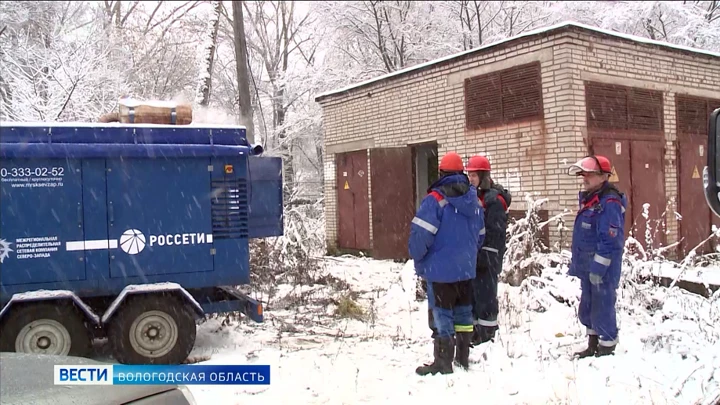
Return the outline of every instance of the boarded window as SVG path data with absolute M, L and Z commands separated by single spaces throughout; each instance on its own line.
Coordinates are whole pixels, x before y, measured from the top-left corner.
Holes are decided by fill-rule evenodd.
M 708 129 L 708 120 L 710 115 L 713 110 L 720 107 L 720 100 L 709 99 L 677 94 L 676 99 L 677 129 L 679 135 L 695 135 L 706 136 Z
M 529 64 L 466 79 L 464 84 L 465 100 L 466 128 L 471 130 L 485 127 L 506 125 L 510 123 L 526 120 L 542 118 L 543 114 L 541 77 L 540 72 L 540 62 Z
M 589 129 L 614 130 L 625 130 L 663 132 L 663 92 L 602 83 L 586 82 L 586 98 L 587 120 Z

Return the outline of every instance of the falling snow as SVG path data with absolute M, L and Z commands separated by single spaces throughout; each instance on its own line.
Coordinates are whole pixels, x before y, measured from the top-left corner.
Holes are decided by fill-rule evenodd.
M 415 301 L 415 279 L 412 262 L 402 264 L 364 259 L 343 258 L 330 260 L 328 272 L 348 282 L 352 290 L 358 292 L 360 304 L 375 316 L 368 322 L 333 318 L 331 309 L 306 324 L 301 313 L 267 310 L 265 324 L 242 323 L 224 327 L 216 320 L 201 325 L 192 357 L 211 357 L 202 364 L 271 364 L 273 384 L 269 387 L 190 387 L 200 403 L 244 403 L 251 400 L 253 404 L 300 403 L 398 403 L 433 404 L 466 399 L 481 392 L 484 402 L 509 404 L 590 403 L 607 404 L 652 403 L 659 404 L 692 403 L 720 392 L 720 350 L 720 300 L 704 298 L 675 289 L 656 288 L 652 297 L 657 309 L 649 310 L 628 288 L 622 290 L 619 319 L 622 340 L 614 357 L 571 361 L 569 355 L 584 344 L 584 329 L 578 322 L 576 314 L 580 283 L 566 276 L 567 267 L 546 267 L 539 279 L 548 286 L 535 288 L 500 286 L 501 312 L 499 318 L 501 328 L 498 340 L 472 349 L 470 371 L 457 370 L 453 375 L 418 377 L 414 368 L 431 359 L 432 349 L 427 322 L 426 301 Z M 333 292 L 316 286 L 317 301 Z M 566 299 L 571 305 L 562 303 L 549 294 Z M 285 291 L 298 291 L 290 285 Z
M 201 320 L 192 358 L 205 358 L 204 364 L 271 364 L 273 384 L 268 387 L 240 386 L 191 386 L 199 404 L 275 404 L 444 403 L 455 400 L 508 404 L 596 403 L 601 404 L 720 404 L 720 267 L 713 255 L 701 256 L 698 246 L 674 262 L 665 258 L 677 246 L 654 247 L 653 237 L 671 230 L 650 223 L 657 207 L 639 203 L 645 233 L 628 236 L 617 308 L 621 334 L 615 356 L 572 361 L 570 354 L 584 344 L 584 329 L 577 320 L 580 283 L 566 274 L 570 254 L 560 241 L 545 253 L 535 235 L 540 227 L 551 227 L 558 235 L 570 232 L 563 212 L 543 222 L 520 218 L 509 227 L 508 250 L 499 294 L 501 306 L 499 339 L 472 349 L 470 370 L 447 376 L 417 377 L 415 367 L 431 360 L 432 350 L 426 308 L 411 261 L 403 264 L 352 257 L 320 257 L 321 271 L 314 279 L 291 282 L 265 268 L 254 267 L 255 275 L 271 278 L 272 299 L 256 284 L 241 287 L 266 299 L 264 324 L 224 317 Z M 489 2 L 477 18 L 483 29 L 461 26 L 457 16 L 464 2 L 410 3 L 411 12 L 386 15 L 387 23 L 380 29 L 359 3 L 325 1 L 297 6 L 290 25 L 293 39 L 284 45 L 274 1 L 246 8 L 245 25 L 256 133 L 271 154 L 288 148 L 286 159 L 296 170 L 287 183 L 295 188 L 285 212 L 285 236 L 270 241 L 280 252 L 280 267 L 307 270 L 300 259 L 325 253 L 325 218 L 317 214 L 332 197 L 323 177 L 335 177 L 336 166 L 324 145 L 324 117 L 314 98 L 337 94 L 507 43 L 512 40 L 572 25 L 613 37 L 713 58 L 720 58 L 720 29 L 716 2 Z M 181 100 L 199 100 L 211 77 L 213 109 L 194 108 L 192 127 L 227 128 L 238 121 L 237 83 L 232 25 L 216 11 L 214 2 L 121 2 L 117 21 L 100 2 L 0 2 L 1 33 L 0 127 L 33 126 L 52 134 L 55 127 L 95 128 L 178 129 L 173 125 L 96 123 L 99 116 L 122 106 L 177 107 Z M 537 199 L 517 194 L 543 173 L 528 173 L 519 157 L 499 162 L 500 152 L 493 159 L 495 180 L 517 195 L 513 210 L 538 211 L 545 203 L 558 204 L 556 195 Z M 63 298 L 72 300 L 97 324 L 100 317 L 71 291 L 38 291 L 14 294 L 3 311 L 18 302 Z M 201 305 L 177 283 L 127 286 L 101 317 L 105 322 L 128 294 L 181 290 L 193 307 Z M 397 36 L 402 44 L 390 58 L 379 49 Z M 341 303 L 355 303 L 362 316 L 342 316 Z M 676 79 L 707 87 L 711 81 L 692 75 Z M 565 170 L 570 162 L 563 157 L 558 168 L 547 155 L 548 170 Z M 702 293 L 693 294 L 677 287 L 692 282 Z M 288 69 L 278 69 L 283 51 L 288 50 Z M 0 243 L 0 263 L 12 250 Z M 211 30 L 219 22 L 219 39 L 214 45 Z M 212 73 L 208 54 L 217 45 Z M 466 47 L 466 38 L 480 35 L 481 39 Z M 308 195 L 312 196 L 310 204 L 296 204 Z M 477 147 L 493 151 L 492 141 Z M 720 237 L 715 225 L 708 239 Z M 682 224 L 683 216 L 674 211 L 674 217 Z M 667 82 L 649 87 L 667 88 Z M 529 268 L 537 271 L 518 277 Z

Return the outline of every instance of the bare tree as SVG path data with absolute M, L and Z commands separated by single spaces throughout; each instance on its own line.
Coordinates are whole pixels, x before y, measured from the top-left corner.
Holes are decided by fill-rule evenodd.
M 244 123 L 247 129 L 247 138 L 250 143 L 255 143 L 254 133 L 253 114 L 249 87 L 249 83 L 251 79 L 248 69 L 247 47 L 244 27 L 243 6 L 244 1 L 232 1 L 233 19 L 234 43 L 235 48 L 239 107 L 241 119 Z
M 286 75 L 291 62 L 291 55 L 301 48 L 305 40 L 298 40 L 298 32 L 305 26 L 310 16 L 296 17 L 295 2 L 278 1 L 270 2 L 259 1 L 251 3 L 244 2 L 245 11 L 252 23 L 253 36 L 248 39 L 248 45 L 261 60 L 269 83 L 269 88 L 267 92 L 271 101 L 273 134 L 270 147 L 277 144 L 284 161 L 283 167 L 284 171 L 286 201 L 290 201 L 294 192 L 294 186 L 295 172 L 293 159 L 295 146 L 295 140 L 289 136 L 285 124 L 288 110 L 296 99 L 288 98 L 286 86 Z
M 482 45 L 486 36 L 485 34 L 488 29 L 492 29 L 491 26 L 496 23 L 496 19 L 503 9 L 505 2 L 499 2 L 499 4 L 483 1 L 477 1 L 462 0 L 454 2 L 450 5 L 453 9 L 453 14 L 457 14 L 460 21 L 462 32 L 462 42 L 463 50 L 468 50 Z M 495 9 L 490 8 L 494 4 Z M 476 42 L 473 37 L 477 37 Z
M 176 2 L 160 1 L 151 3 L 139 1 L 128 2 L 106 1 L 97 8 L 106 34 L 106 41 L 112 50 L 111 55 L 112 63 L 116 65 L 120 75 L 127 84 L 126 92 L 140 98 L 152 98 L 167 99 L 181 96 L 185 99 L 192 100 L 198 84 L 197 45 L 207 34 L 207 18 L 201 20 L 200 7 L 208 3 L 200 0 Z
M 338 51 L 358 65 L 364 65 L 368 76 L 391 72 L 457 51 L 459 47 L 454 43 L 457 33 L 452 30 L 445 13 L 441 12 L 447 8 L 444 3 L 407 1 L 373 1 L 334 1 L 326 2 L 322 12 L 326 20 L 325 24 L 330 24 L 337 29 L 335 45 Z
M 81 3 L 67 2 L 19 2 L 14 4 L 2 4 L 0 12 L 7 27 L 0 44 L 1 87 L 2 119 L 16 120 L 48 121 L 88 119 L 95 100 L 110 88 L 108 81 L 107 49 L 99 43 L 99 31 L 87 22 L 94 20 Z M 73 33 L 72 39 L 68 40 L 68 33 Z M 83 31 L 77 27 L 87 27 Z
M 211 13 L 208 28 L 208 35 L 206 39 L 203 43 L 203 58 L 201 62 L 200 74 L 196 101 L 199 105 L 205 107 L 209 105 L 212 82 L 212 76 L 214 65 L 221 10 L 221 2 L 217 1 L 212 1 L 213 8 Z

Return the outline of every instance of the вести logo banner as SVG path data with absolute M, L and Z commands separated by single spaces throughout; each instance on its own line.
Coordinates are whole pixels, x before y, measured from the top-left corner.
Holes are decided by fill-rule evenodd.
M 264 365 L 112 365 L 54 365 L 54 385 L 61 385 L 270 385 L 270 365 Z

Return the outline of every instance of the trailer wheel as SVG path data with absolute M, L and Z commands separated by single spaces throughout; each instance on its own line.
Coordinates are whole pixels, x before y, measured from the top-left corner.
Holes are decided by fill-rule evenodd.
M 0 333 L 0 351 L 11 352 L 83 357 L 88 355 L 93 347 L 89 332 L 84 323 L 84 317 L 71 305 L 56 303 L 43 303 L 21 304 L 16 308 L 12 308 L 6 319 L 2 321 L 2 333 Z
M 108 336 L 110 341 L 115 359 L 124 364 L 179 364 L 186 360 L 194 345 L 196 336 L 196 326 L 194 316 L 185 303 L 174 296 L 162 295 L 142 295 L 129 297 L 110 323 Z

